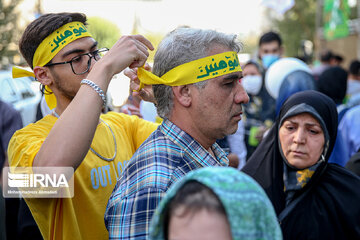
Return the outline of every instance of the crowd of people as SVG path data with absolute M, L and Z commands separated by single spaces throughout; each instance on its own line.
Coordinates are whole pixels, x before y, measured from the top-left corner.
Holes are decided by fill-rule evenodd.
M 179 27 L 167 34 L 157 48 L 152 68 L 147 62 L 149 52 L 154 50 L 152 43 L 141 35 L 123 36 L 109 49 L 100 47 L 86 27 L 88 18 L 82 13 L 52 13 L 42 15 L 27 26 L 20 40 L 19 49 L 32 71 L 13 67 L 14 77 L 33 76 L 40 82 L 49 113 L 34 123 L 24 127 L 16 119 L 16 112 L 4 110 L 1 102 L 1 129 L 2 165 L 11 167 L 12 173 L 24 168 L 48 167 L 52 168 L 69 167 L 73 168 L 74 196 L 63 198 L 58 197 L 40 198 L 24 195 L 22 199 L 1 199 L 0 207 L 5 210 L 5 218 L 0 219 L 2 238 L 11 239 L 233 239 L 360 239 L 360 123 L 360 61 L 352 61 L 348 70 L 341 67 L 342 57 L 327 50 L 321 54 L 321 65 L 315 68 L 298 59 L 285 56 L 281 37 L 277 32 L 267 32 L 260 37 L 257 57 L 247 62 L 239 62 L 238 55 L 242 46 L 236 36 L 212 30 Z M 113 76 L 123 71 L 130 80 L 130 96 L 121 113 L 108 109 L 107 90 Z

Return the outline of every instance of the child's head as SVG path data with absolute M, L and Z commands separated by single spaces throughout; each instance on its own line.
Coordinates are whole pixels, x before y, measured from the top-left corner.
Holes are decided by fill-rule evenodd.
M 194 180 L 192 180 L 185 183 L 178 191 L 172 200 L 168 204 L 164 214 L 164 235 L 165 239 L 191 239 L 224 239 L 222 240 L 232 239 L 230 227 L 225 210 L 220 200 L 212 190 L 206 186 Z
M 256 182 L 252 178 L 241 172 L 231 167 L 206 167 L 192 171 L 171 186 L 161 201 L 152 219 L 150 227 L 150 239 L 156 240 L 195 239 L 231 239 L 235 240 L 242 239 L 282 239 L 281 231 L 272 205 L 266 194 Z

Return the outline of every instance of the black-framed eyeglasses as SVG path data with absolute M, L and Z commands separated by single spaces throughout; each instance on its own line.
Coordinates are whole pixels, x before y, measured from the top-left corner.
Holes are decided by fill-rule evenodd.
M 94 58 L 96 62 L 97 61 L 110 49 L 107 48 L 103 48 L 90 52 L 78 55 L 79 56 L 74 57 L 69 61 L 53 63 L 49 63 L 44 66 L 48 67 L 63 64 L 70 64 L 72 69 L 73 73 L 77 75 L 81 75 L 86 73 L 89 71 L 91 64 L 91 58 Z

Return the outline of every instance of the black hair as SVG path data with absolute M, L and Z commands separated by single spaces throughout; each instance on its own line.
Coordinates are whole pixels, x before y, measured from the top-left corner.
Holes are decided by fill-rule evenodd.
M 344 59 L 342 56 L 338 55 L 334 55 L 333 58 L 334 59 L 340 63 L 342 63 Z
M 355 75 L 360 75 L 360 62 L 357 60 L 353 60 L 350 64 L 349 69 L 349 73 Z
M 334 59 L 334 54 L 329 50 L 325 50 L 321 52 L 320 55 L 320 61 L 323 62 L 329 62 L 333 57 Z
M 274 41 L 278 42 L 279 46 L 283 45 L 282 44 L 282 40 L 279 34 L 275 32 L 271 31 L 266 33 L 261 36 L 259 42 L 259 46 L 260 46 L 265 43 L 269 43 Z
M 262 71 L 260 65 L 256 62 L 252 60 L 250 60 L 244 64 L 242 68 L 245 68 L 246 66 L 253 65 L 258 69 L 259 73 L 263 72 Z
M 180 206 L 186 206 L 183 212 L 179 214 L 180 217 L 186 215 L 190 213 L 194 214 L 204 209 L 216 212 L 227 216 L 225 209 L 217 195 L 209 188 L 203 184 L 195 180 L 190 180 L 183 185 L 177 192 L 175 196 L 169 201 L 164 209 L 164 217 L 163 224 L 164 236 L 165 240 L 167 240 L 169 236 L 169 228 L 171 217 Z
M 333 99 L 336 104 L 341 104 L 346 95 L 347 85 L 347 81 L 348 73 L 342 68 L 338 66 L 334 66 L 327 69 L 321 74 L 316 82 L 318 90 L 319 91 Z
M 20 40 L 19 45 L 20 51 L 23 56 L 30 67 L 33 68 L 33 58 L 36 50 L 40 44 L 43 40 L 57 29 L 66 24 L 72 22 L 77 21 L 82 22 L 85 26 L 87 18 L 85 14 L 79 13 L 52 13 L 48 14 L 44 14 L 29 24 L 26 28 Z

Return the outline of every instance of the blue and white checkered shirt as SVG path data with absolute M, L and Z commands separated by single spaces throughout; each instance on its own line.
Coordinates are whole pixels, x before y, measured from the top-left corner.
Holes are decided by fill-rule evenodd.
M 164 120 L 157 130 L 153 132 L 145 142 L 141 145 L 132 158 L 117 183 L 108 203 L 105 214 L 105 225 L 109 232 L 109 239 L 146 239 L 148 235 L 149 225 L 151 219 L 161 199 L 172 184 L 181 178 L 187 173 L 198 168 L 209 166 L 228 166 L 228 160 L 225 153 L 216 143 L 212 145 L 212 149 L 216 157 L 215 158 L 187 133 L 168 120 Z

